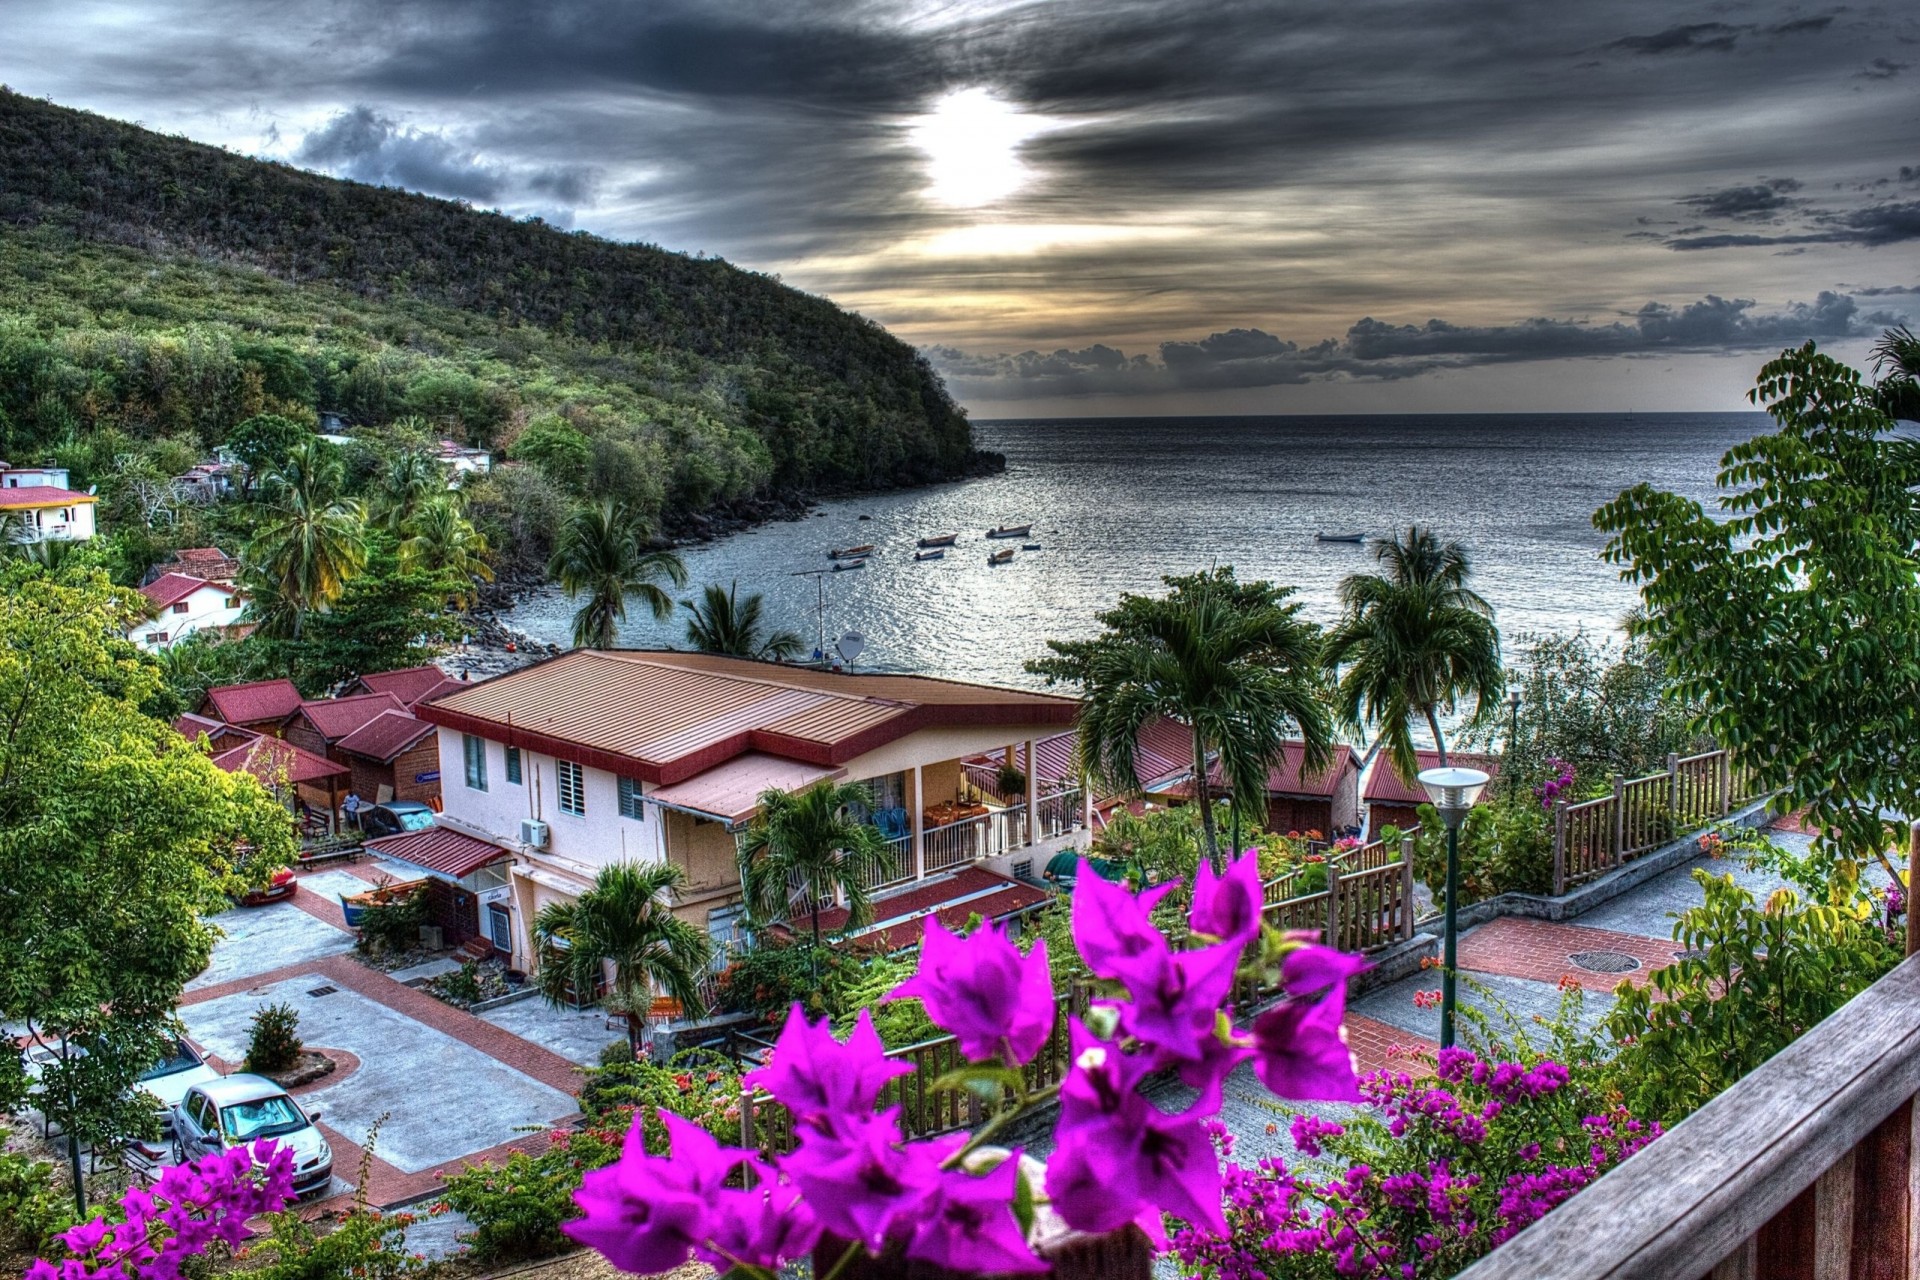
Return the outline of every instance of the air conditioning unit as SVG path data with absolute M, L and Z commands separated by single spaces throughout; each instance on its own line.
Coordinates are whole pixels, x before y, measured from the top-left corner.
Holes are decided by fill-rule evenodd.
M 547 849 L 551 832 L 548 825 L 545 821 L 529 818 L 521 820 L 520 835 L 521 842 L 535 849 Z

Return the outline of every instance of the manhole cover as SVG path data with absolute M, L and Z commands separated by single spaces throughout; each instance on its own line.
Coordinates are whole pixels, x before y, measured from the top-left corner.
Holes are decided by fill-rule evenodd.
M 1637 959 L 1625 953 L 1605 950 L 1570 954 L 1569 959 L 1574 965 L 1592 972 L 1607 973 L 1623 973 L 1636 970 L 1641 967 Z
M 337 987 L 330 985 L 323 985 L 309 990 L 305 993 L 310 997 L 322 997 L 337 993 Z

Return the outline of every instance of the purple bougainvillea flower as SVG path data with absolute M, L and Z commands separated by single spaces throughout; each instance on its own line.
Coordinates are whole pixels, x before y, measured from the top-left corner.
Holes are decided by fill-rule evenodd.
M 1153 925 L 1150 916 L 1152 907 L 1179 882 L 1172 881 L 1137 895 L 1099 876 L 1085 859 L 1080 860 L 1072 905 L 1072 930 L 1077 949 L 1090 971 L 1103 978 L 1125 981 L 1141 960 L 1165 953 L 1170 949 L 1165 936 Z
M 965 1274 L 993 1274 L 1048 1271 L 1051 1267 L 1033 1254 L 1012 1208 L 1015 1197 L 1019 1156 L 1017 1151 L 990 1172 L 980 1177 L 959 1169 L 941 1172 L 933 1198 L 917 1219 L 905 1255 Z
M 806 1256 L 820 1238 L 820 1224 L 794 1185 L 779 1181 L 774 1171 L 757 1160 L 748 1162 L 758 1181 L 746 1190 L 727 1188 L 719 1192 L 711 1203 L 708 1223 L 709 1243 L 696 1246 L 695 1255 L 724 1275 L 737 1264 L 776 1270 L 786 1262 Z
M 858 1241 L 878 1253 L 897 1225 L 910 1225 L 922 1215 L 939 1184 L 940 1164 L 965 1141 L 965 1136 L 915 1143 L 903 1143 L 898 1126 L 899 1108 L 895 1107 L 854 1124 L 806 1135 L 799 1147 L 782 1161 L 782 1168 L 802 1193 L 822 1228 L 844 1239 Z
M 1195 882 L 1189 923 L 1194 932 L 1211 936 L 1240 950 L 1260 934 L 1263 894 L 1259 876 L 1257 851 L 1249 851 L 1230 866 L 1224 876 L 1216 878 L 1208 862 L 1202 859 Z
M 1231 991 L 1241 947 L 1229 942 L 1187 951 L 1145 955 L 1131 959 L 1126 980 L 1131 1002 L 1118 1004 L 1121 1027 L 1167 1057 L 1185 1062 L 1200 1060 L 1206 1053 L 1202 1040 L 1213 1039 L 1218 1012 Z
M 1317 944 L 1310 944 L 1288 953 L 1282 962 L 1282 983 L 1289 996 L 1310 998 L 1371 967 L 1362 957 Z
M 1294 999 L 1285 1000 L 1261 1014 L 1253 1024 L 1255 1061 L 1254 1070 L 1266 1087 L 1278 1096 L 1296 1100 L 1360 1101 L 1353 1058 L 1340 1032 L 1345 1003 L 1344 992 L 1338 989 L 1314 1004 Z
M 573 1239 L 598 1251 L 619 1269 L 639 1273 L 666 1272 L 684 1263 L 708 1236 L 709 1204 L 718 1196 L 729 1173 L 751 1155 L 742 1150 L 721 1147 L 711 1134 L 663 1108 L 658 1115 L 669 1136 L 669 1155 L 657 1158 L 646 1153 L 642 1118 L 636 1115 L 616 1163 L 587 1173 L 574 1199 L 585 1215 L 564 1224 L 562 1230 Z
M 1235 1039 L 1225 1039 L 1217 1032 L 1200 1037 L 1196 1044 L 1199 1054 L 1192 1060 L 1166 1059 L 1157 1065 L 1175 1067 L 1182 1083 L 1195 1090 L 1198 1095 L 1183 1113 L 1196 1118 L 1214 1115 L 1221 1108 L 1224 1082 L 1238 1065 L 1252 1056 L 1252 1047 Z
M 908 1063 L 886 1057 L 885 1047 L 873 1027 L 869 1012 L 863 1009 L 845 1044 L 834 1039 L 827 1019 L 811 1024 L 796 1001 L 782 1027 L 768 1065 L 743 1076 L 743 1085 L 765 1088 L 802 1123 L 817 1127 L 870 1113 L 886 1082 L 913 1069 Z
M 1150 1105 L 1135 1087 L 1151 1064 L 1140 1055 L 1123 1055 L 1115 1045 L 1095 1039 L 1076 1019 L 1072 1031 L 1073 1060 L 1061 1089 L 1055 1151 L 1048 1161 L 1047 1190 L 1055 1208 L 1069 1225 L 1095 1234 L 1115 1230 L 1149 1211 L 1170 1213 L 1224 1235 L 1220 1166 L 1204 1125 L 1191 1115 L 1169 1116 Z
M 987 922 L 963 939 L 949 932 L 934 916 L 926 917 L 922 948 L 916 974 L 889 993 L 888 999 L 921 998 L 932 1021 L 956 1036 L 961 1051 L 973 1062 L 1009 1060 L 1014 1064 L 1027 1064 L 1046 1042 L 1057 1012 L 1045 941 L 1040 942 L 1024 957 L 998 924 Z

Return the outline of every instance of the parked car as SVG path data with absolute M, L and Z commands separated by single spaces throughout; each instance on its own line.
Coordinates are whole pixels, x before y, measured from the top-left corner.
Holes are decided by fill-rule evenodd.
M 427 804 L 413 801 L 390 801 L 361 811 L 361 821 L 364 832 L 370 838 L 424 830 L 433 825 L 435 813 Z
M 293 1186 L 296 1198 L 325 1193 L 332 1185 L 332 1151 L 315 1124 L 320 1112 L 308 1113 L 278 1084 L 261 1076 L 243 1073 L 191 1086 L 175 1111 L 175 1135 L 182 1162 L 236 1145 L 267 1139 L 293 1149 Z
M 162 1119 L 171 1124 L 175 1110 L 192 1086 L 217 1081 L 222 1078 L 215 1069 L 206 1063 L 204 1055 L 184 1037 L 173 1040 L 173 1053 L 138 1077 L 138 1087 L 153 1096 L 158 1101 Z
M 267 886 L 247 892 L 240 899 L 243 906 L 259 906 L 291 897 L 296 890 L 296 876 L 292 869 L 283 867 L 274 871 Z

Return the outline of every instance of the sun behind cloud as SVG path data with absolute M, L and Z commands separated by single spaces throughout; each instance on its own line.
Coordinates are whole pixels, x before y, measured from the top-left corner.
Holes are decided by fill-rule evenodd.
M 1050 120 L 1027 113 L 983 86 L 947 92 L 929 110 L 908 122 L 908 136 L 913 145 L 925 154 L 929 182 L 923 193 L 934 202 L 955 208 L 975 208 L 996 203 L 1018 192 L 1033 179 L 1033 171 L 1019 156 L 1022 143 L 1053 126 Z

